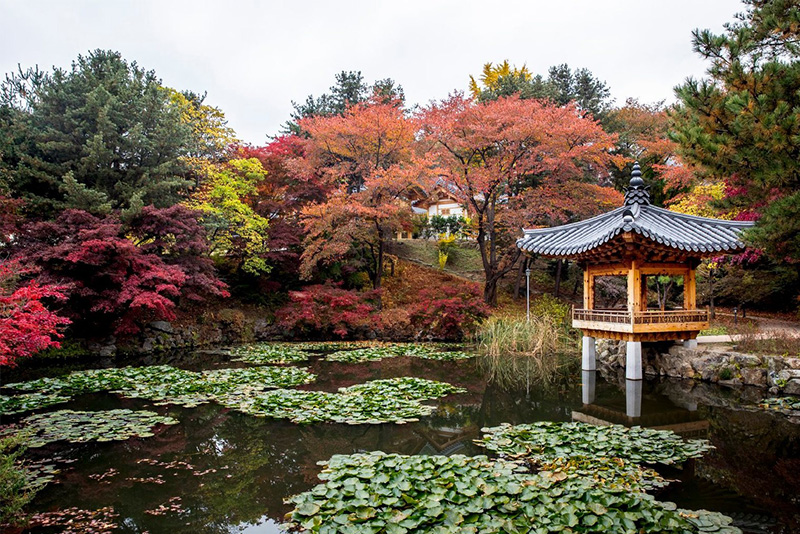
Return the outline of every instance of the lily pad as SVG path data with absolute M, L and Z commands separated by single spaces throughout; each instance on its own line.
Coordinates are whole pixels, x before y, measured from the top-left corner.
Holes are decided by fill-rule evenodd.
M 674 432 L 638 427 L 629 428 L 619 425 L 598 426 L 584 423 L 539 422 L 514 426 L 507 424 L 491 428 L 483 428 L 484 437 L 476 441 L 477 444 L 502 455 L 510 457 L 523 457 L 540 461 L 547 461 L 562 457 L 607 458 L 619 458 L 639 464 L 680 464 L 690 458 L 698 458 L 714 447 L 706 440 L 684 440 Z
M 237 392 L 219 398 L 219 402 L 233 409 L 257 416 L 285 419 L 301 424 L 324 422 L 351 424 L 403 423 L 417 421 L 419 417 L 430 415 L 434 410 L 434 406 L 422 405 L 420 401 L 439 397 L 464 390 L 446 383 L 406 377 L 373 381 L 342 389 L 337 393 L 280 389 L 253 395 L 242 395 Z
M 292 346 L 285 344 L 272 344 L 262 343 L 242 346 L 231 350 L 231 354 L 234 356 L 233 361 L 240 361 L 251 364 L 256 365 L 283 364 L 301 362 L 307 361 L 311 353 L 298 347 Z
M 766 409 L 787 412 L 800 411 L 800 398 L 796 397 L 775 397 L 762 400 L 759 404 L 759 406 Z
M 426 359 L 442 361 L 451 361 L 467 359 L 475 356 L 461 351 L 444 350 L 441 345 L 405 344 L 383 345 L 350 350 L 340 350 L 325 357 L 329 361 L 359 363 L 399 357 L 416 357 Z
M 14 396 L 8 396 L 0 395 L 0 414 L 5 415 L 16 414 L 39 409 L 61 403 L 67 402 L 72 399 L 67 396 L 63 396 L 54 394 L 38 393 L 30 393 Z
M 284 527 L 291 531 L 326 532 L 376 532 L 399 533 L 426 532 L 458 533 L 511 532 L 605 532 L 672 533 L 703 532 L 698 523 L 708 524 L 710 529 L 728 534 L 740 533 L 725 516 L 703 512 L 686 512 L 669 503 L 662 503 L 641 491 L 612 486 L 599 479 L 568 474 L 553 477 L 552 472 L 531 472 L 522 463 L 503 459 L 491 460 L 484 456 L 409 456 L 373 452 L 364 454 L 338 455 L 324 462 L 319 484 L 310 490 L 285 500 L 294 507 L 287 515 Z
M 76 443 L 95 441 L 115 441 L 124 440 L 134 437 L 148 437 L 153 435 L 151 431 L 153 427 L 160 424 L 171 425 L 177 424 L 178 420 L 149 411 L 135 411 L 124 409 L 101 411 L 83 411 L 63 410 L 29 416 L 22 421 L 24 432 L 28 433 L 27 447 L 40 447 L 52 442 L 65 441 Z
M 152 400 L 159 404 L 176 404 L 191 407 L 218 400 L 220 396 L 239 391 L 245 394 L 264 391 L 269 389 L 291 387 L 312 382 L 317 377 L 304 368 L 290 367 L 270 367 L 208 370 L 199 373 L 163 365 L 159 366 L 112 368 L 77 371 L 62 377 L 40 379 L 28 382 L 11 384 L 7 387 L 25 391 L 36 391 L 46 395 L 65 396 L 93 392 L 111 391 L 125 397 Z
M 412 377 L 395 378 L 376 380 L 339 389 L 340 393 L 351 394 L 356 394 L 364 396 L 401 397 L 407 400 L 422 400 L 439 398 L 450 394 L 467 392 L 464 388 L 456 387 L 447 383 Z

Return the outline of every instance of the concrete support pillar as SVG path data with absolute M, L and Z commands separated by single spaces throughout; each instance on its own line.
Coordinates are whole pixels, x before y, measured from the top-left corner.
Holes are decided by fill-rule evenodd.
M 640 380 L 626 380 L 626 416 L 634 418 L 641 417 L 642 387 L 643 382 Z
M 698 343 L 696 339 L 685 339 L 687 340 L 683 340 L 683 347 L 689 349 L 697 349 L 698 345 Z
M 582 370 L 587 371 L 592 371 L 596 370 L 596 343 L 594 337 L 587 336 L 583 336 L 582 341 Z
M 582 400 L 583 404 L 592 404 L 595 400 L 596 378 L 597 371 L 584 371 L 582 373 Z
M 642 369 L 642 346 L 641 342 L 628 341 L 626 347 L 626 379 L 633 380 L 641 380 L 643 376 Z

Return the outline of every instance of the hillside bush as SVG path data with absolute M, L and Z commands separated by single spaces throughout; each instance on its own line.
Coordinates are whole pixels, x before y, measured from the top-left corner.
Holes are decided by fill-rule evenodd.
M 286 329 L 290 335 L 325 339 L 335 335 L 341 338 L 362 336 L 371 327 L 377 323 L 377 314 L 380 301 L 380 290 L 374 290 L 361 292 L 342 289 L 339 285 L 331 284 L 310 285 L 301 291 L 293 291 L 289 293 L 290 302 L 276 312 L 277 323 Z
M 489 315 L 489 308 L 482 300 L 482 293 L 477 285 L 466 283 L 451 283 L 430 289 L 420 290 L 417 302 L 410 305 L 409 310 L 411 324 L 418 329 L 418 337 L 451 340 L 458 340 L 471 337 L 480 325 Z
M 531 301 L 531 316 L 550 319 L 557 325 L 564 325 L 570 322 L 570 306 L 557 298 L 547 293 L 540 295 Z

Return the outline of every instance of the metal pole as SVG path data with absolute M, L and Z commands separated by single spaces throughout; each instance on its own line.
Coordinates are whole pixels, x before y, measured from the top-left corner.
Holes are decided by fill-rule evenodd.
M 526 313 L 527 321 L 530 322 L 530 276 L 531 270 L 529 266 L 526 271 Z

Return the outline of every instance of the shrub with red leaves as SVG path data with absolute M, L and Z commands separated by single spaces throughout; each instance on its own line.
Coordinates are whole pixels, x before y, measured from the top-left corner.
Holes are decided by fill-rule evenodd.
M 459 340 L 469 336 L 475 332 L 482 321 L 489 316 L 490 309 L 483 301 L 481 289 L 475 284 L 454 284 L 439 285 L 436 289 L 424 289 L 420 291 L 418 301 L 409 307 L 411 324 L 419 330 L 419 336 L 443 340 Z
M 99 218 L 80 210 L 66 210 L 54 221 L 33 223 L 23 227 L 15 246 L 19 258 L 24 259 L 40 271 L 39 279 L 43 284 L 56 283 L 63 286 L 70 316 L 95 334 L 102 333 L 103 328 L 113 328 L 116 334 L 137 333 L 141 321 L 174 319 L 175 301 L 188 277 L 177 265 L 168 265 L 157 255 L 147 253 L 125 236 L 122 224 L 113 217 Z
M 377 321 L 377 304 L 380 298 L 380 291 L 361 292 L 342 289 L 339 285 L 326 284 L 309 286 L 300 291 L 293 291 L 289 293 L 290 302 L 276 313 L 278 323 L 296 336 L 301 335 L 309 337 L 327 338 L 334 334 L 341 338 L 358 336 Z
M 17 262 L 0 263 L 0 366 L 14 366 L 19 358 L 30 356 L 49 347 L 59 347 L 59 342 L 55 339 L 62 338 L 59 328 L 70 323 L 69 319 L 62 317 L 47 309 L 41 299 L 63 300 L 65 297 L 58 286 L 50 285 L 41 285 L 34 281 L 18 286 L 16 280 L 24 271 Z
M 137 246 L 144 252 L 158 256 L 165 264 L 178 267 L 185 274 L 185 280 L 181 287 L 180 298 L 192 302 L 201 302 L 210 297 L 228 297 L 227 285 L 218 279 L 213 261 L 209 255 L 209 248 L 205 230 L 199 221 L 200 212 L 180 204 L 165 208 L 145 207 L 129 221 L 125 229 L 126 235 L 132 238 Z

